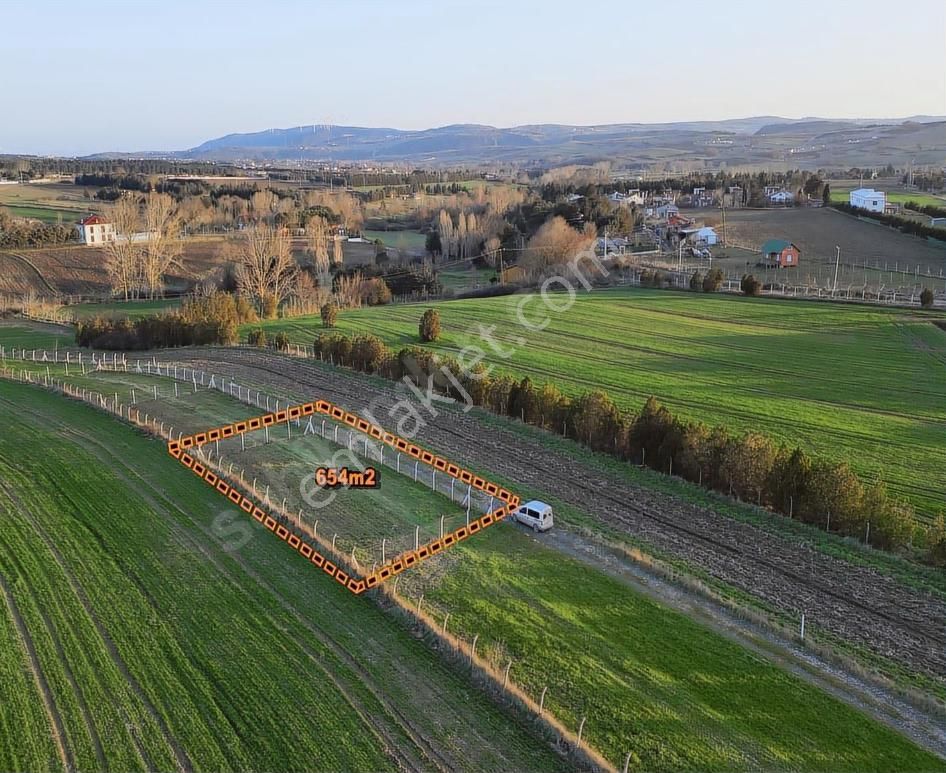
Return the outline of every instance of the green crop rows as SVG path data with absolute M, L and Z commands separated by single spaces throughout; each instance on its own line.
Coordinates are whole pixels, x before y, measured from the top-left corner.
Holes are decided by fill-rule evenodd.
M 400 589 L 414 599 L 423 591 L 438 620 L 450 611 L 450 630 L 468 639 L 479 632 L 481 651 L 501 667 L 507 658 L 514 660 L 513 678 L 535 697 L 548 685 L 547 705 L 573 729 L 588 715 L 585 737 L 609 759 L 618 762 L 631 750 L 638 767 L 649 770 L 736 770 L 754 767 L 777 770 L 935 770 L 940 763 L 891 731 L 677 613 L 664 609 L 601 573 L 540 545 L 518 528 L 504 525 L 469 542 L 450 558 L 449 572 L 437 564 L 405 576 Z M 324 524 L 364 546 L 366 517 L 388 530 L 400 522 L 405 530 L 450 508 L 445 499 L 386 470 L 380 492 L 351 492 L 318 514 Z M 285 458 L 296 473 L 325 459 L 326 443 L 311 437 L 289 441 L 275 435 L 270 446 L 255 445 L 243 455 L 226 453 L 253 476 L 269 472 Z M 176 423 L 188 420 L 196 427 L 232 420 L 248 411 L 219 394 L 204 392 L 167 401 L 161 419 Z M 263 544 L 254 541 L 250 550 L 266 552 L 259 569 L 275 584 L 293 566 L 283 552 L 259 551 Z M 99 374 L 83 380 L 106 393 L 147 377 Z M 407 700 L 410 692 L 401 690 L 397 700 Z
M 411 716 L 413 728 L 465 768 L 556 769 L 553 754 L 437 661 L 425 647 L 375 607 L 336 587 L 256 526 L 247 525 L 251 541 L 242 548 L 227 547 L 243 517 L 233 512 L 218 522 L 226 504 L 166 455 L 164 448 L 103 415 L 37 389 L 0 382 L 0 476 L 4 489 L 0 503 L 0 573 L 26 629 L 63 731 L 63 755 L 50 742 L 50 724 L 35 693 L 25 641 L 0 649 L 0 719 L 0 769 L 175 769 L 177 746 L 195 770 L 395 769 L 394 748 L 419 756 L 402 716 Z M 15 635 L 10 605 L 0 606 L 0 639 L 8 643 Z
M 555 383 L 572 394 L 598 387 L 606 389 L 620 405 L 635 410 L 652 394 L 678 413 L 711 424 L 723 424 L 738 430 L 759 430 L 785 442 L 850 463 L 858 472 L 884 478 L 892 490 L 914 503 L 925 516 L 939 512 L 946 497 L 946 482 L 941 473 L 946 444 L 946 333 L 930 323 L 934 317 L 906 311 L 666 292 L 617 290 L 580 294 L 572 308 L 559 314 L 546 312 L 537 298 L 526 307 L 526 318 L 536 323 L 549 319 L 548 327 L 535 333 L 516 323 L 518 296 L 439 303 L 443 332 L 435 350 L 455 353 L 469 343 L 485 349 L 488 362 L 512 374 Z M 342 312 L 337 326 L 343 333 L 373 332 L 395 348 L 417 344 L 417 323 L 425 305 L 407 305 Z M 265 323 L 271 331 L 286 330 L 295 343 L 310 343 L 323 328 L 315 317 Z M 502 355 L 478 338 L 479 326 L 495 326 L 492 335 Z

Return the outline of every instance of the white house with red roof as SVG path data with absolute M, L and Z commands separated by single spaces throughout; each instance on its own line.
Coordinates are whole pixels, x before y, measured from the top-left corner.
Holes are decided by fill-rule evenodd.
M 113 225 L 105 218 L 99 215 L 93 214 L 81 220 L 76 226 L 78 233 L 80 242 L 87 245 L 98 245 L 115 239 L 115 234 Z

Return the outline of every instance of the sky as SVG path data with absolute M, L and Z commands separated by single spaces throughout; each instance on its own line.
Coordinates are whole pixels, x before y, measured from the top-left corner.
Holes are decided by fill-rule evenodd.
M 420 129 L 460 122 L 508 126 L 532 123 L 588 124 L 722 119 L 757 115 L 891 118 L 919 114 L 946 115 L 946 1 L 914 0 L 899 5 L 885 0 L 687 0 L 642 2 L 633 0 L 476 0 L 269 0 L 262 2 L 191 0 L 96 0 L 0 0 L 0 153 L 77 155 L 95 152 L 186 149 L 223 134 L 311 124 L 332 124 Z

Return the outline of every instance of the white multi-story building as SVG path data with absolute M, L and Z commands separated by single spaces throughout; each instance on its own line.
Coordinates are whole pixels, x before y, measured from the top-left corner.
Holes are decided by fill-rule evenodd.
M 79 222 L 76 227 L 78 232 L 80 242 L 87 245 L 103 244 L 116 238 L 113 225 L 100 215 L 90 215 Z
M 850 192 L 849 197 L 849 202 L 851 207 L 876 212 L 883 213 L 886 208 L 886 193 L 869 188 L 860 188 Z

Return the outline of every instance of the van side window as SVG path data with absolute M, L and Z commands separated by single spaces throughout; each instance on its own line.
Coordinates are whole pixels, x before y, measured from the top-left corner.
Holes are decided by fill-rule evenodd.
M 529 517 L 541 520 L 541 516 L 537 511 L 530 509 L 527 508 L 526 513 Z

